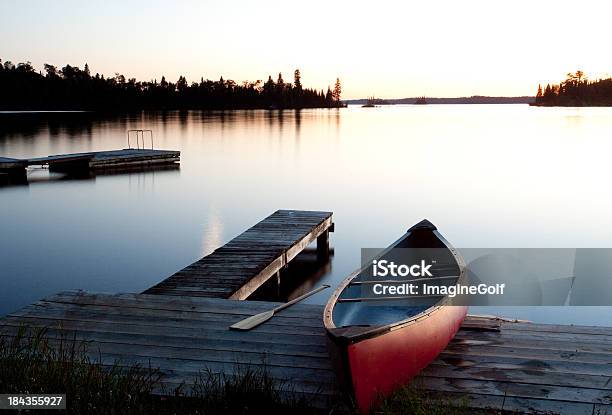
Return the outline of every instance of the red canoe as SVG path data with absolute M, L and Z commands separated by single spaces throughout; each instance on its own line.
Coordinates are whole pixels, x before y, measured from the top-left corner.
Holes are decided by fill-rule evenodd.
M 377 397 L 386 395 L 415 376 L 433 360 L 447 345 L 459 329 L 467 312 L 467 306 L 450 305 L 449 297 L 429 295 L 407 296 L 388 295 L 377 298 L 364 296 L 364 289 L 376 282 L 397 283 L 424 281 L 424 278 L 409 276 L 403 278 L 373 277 L 370 264 L 344 279 L 327 303 L 324 314 L 324 322 L 328 335 L 331 356 L 334 362 L 341 387 L 353 399 L 361 413 L 367 413 Z M 465 264 L 459 253 L 437 232 L 436 227 L 427 220 L 422 220 L 375 259 L 381 260 L 395 258 L 398 252 L 416 252 L 432 264 L 426 277 L 443 285 L 465 284 Z M 402 251 L 393 248 L 407 248 Z

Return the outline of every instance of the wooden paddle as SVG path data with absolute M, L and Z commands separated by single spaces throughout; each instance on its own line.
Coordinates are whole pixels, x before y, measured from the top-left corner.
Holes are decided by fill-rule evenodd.
M 230 326 L 230 329 L 235 330 L 240 330 L 244 331 L 252 329 L 265 322 L 274 316 L 274 314 L 306 298 L 325 289 L 330 287 L 330 285 L 325 284 L 292 300 L 273 309 L 247 318 L 236 323 Z

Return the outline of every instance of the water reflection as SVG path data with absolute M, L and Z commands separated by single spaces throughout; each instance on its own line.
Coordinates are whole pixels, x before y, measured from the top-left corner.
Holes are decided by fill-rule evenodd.
M 0 239 L 0 315 L 56 292 L 73 288 L 109 292 L 140 292 L 224 243 L 278 209 L 333 210 L 337 231 L 330 240 L 336 251 L 330 267 L 324 270 L 319 281 L 335 285 L 359 265 L 360 248 L 387 246 L 413 224 L 424 218 L 432 220 L 455 247 L 612 247 L 612 199 L 607 192 L 610 168 L 612 108 L 534 108 L 518 105 L 430 105 L 292 111 L 280 110 L 151 112 L 118 115 L 85 113 L 0 115 L 0 156 L 20 158 L 124 148 L 128 129 L 153 129 L 156 148 L 182 151 L 180 171 L 156 171 L 78 178 L 38 179 L 30 175 L 28 186 L 0 187 L 0 235 L 11 235 Z M 586 312 L 583 322 L 612 324 L 611 314 L 600 313 L 599 320 Z M 330 294 L 324 291 L 305 301 L 323 304 Z M 573 322 L 580 319 L 580 311 L 574 311 Z
M 210 206 L 208 216 L 207 222 L 202 231 L 202 249 L 201 256 L 205 256 L 210 254 L 216 249 L 223 245 L 223 223 L 218 213 L 216 206 Z
M 68 173 L 63 173 L 51 171 L 47 168 L 29 168 L 22 172 L 14 172 L 5 176 L 0 182 L 0 187 L 13 186 L 27 186 L 31 184 L 37 184 L 52 183 L 58 181 L 95 181 L 97 177 L 110 176 L 128 176 L 130 183 L 136 178 L 140 182 L 144 182 L 147 178 L 154 182 L 155 174 L 174 172 L 179 174 L 180 168 L 180 164 L 167 164 L 165 165 L 137 166 L 126 168 L 119 168 L 99 170 L 93 170 L 85 169 L 72 171 Z

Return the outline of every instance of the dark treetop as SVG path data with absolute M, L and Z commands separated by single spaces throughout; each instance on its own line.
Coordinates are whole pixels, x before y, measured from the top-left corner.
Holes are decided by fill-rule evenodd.
M 293 83 L 286 83 L 279 72 L 276 82 L 270 76 L 267 81 L 245 82 L 238 84 L 234 81 L 221 79 L 216 81 L 202 79 L 198 82 L 188 83 L 184 76 L 180 76 L 176 83 L 168 82 L 163 75 L 160 81 L 145 82 L 126 78 L 118 73 L 112 78 L 99 74 L 91 75 L 88 65 L 81 69 L 68 65 L 60 69 L 48 64 L 44 65 L 45 74 L 36 71 L 29 62 L 15 65 L 8 61 L 3 63 L 0 59 L 0 110 L 125 110 L 206 109 L 300 108 L 325 108 L 341 106 L 340 96 L 341 88 L 338 78 L 333 91 L 328 87 L 327 92 L 302 87 L 300 71 L 295 70 Z
M 544 89 L 539 84 L 536 98 L 535 105 L 540 106 L 612 106 L 612 78 L 600 79 L 596 81 L 589 81 L 581 70 L 574 73 L 568 73 L 565 81 L 557 85 L 552 85 L 548 84 Z

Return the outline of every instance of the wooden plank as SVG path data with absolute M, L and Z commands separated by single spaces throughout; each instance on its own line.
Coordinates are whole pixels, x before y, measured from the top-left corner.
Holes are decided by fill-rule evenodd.
M 92 304 L 110 307 L 131 307 L 154 310 L 164 310 L 223 313 L 234 314 L 242 316 L 254 314 L 274 308 L 282 304 L 278 302 L 258 301 L 250 301 L 246 303 L 241 301 L 213 298 L 200 298 L 125 293 L 111 294 L 90 294 L 80 291 L 67 291 L 46 298 L 42 301 L 85 305 Z M 278 315 L 284 317 L 296 317 L 301 318 L 310 317 L 320 320 L 323 312 L 323 306 L 299 303 L 282 311 Z
M 583 348 L 572 348 L 573 343 L 565 341 L 558 341 L 552 340 L 547 343 L 544 341 L 534 339 L 531 343 L 528 339 L 520 340 L 512 338 L 507 341 L 497 341 L 494 343 L 490 341 L 472 340 L 465 340 L 467 343 L 461 343 L 451 342 L 446 349 L 449 353 L 460 353 L 469 351 L 483 355 L 510 355 L 518 357 L 544 358 L 556 360 L 566 360 L 589 363 L 606 363 L 612 360 L 612 353 L 607 345 L 601 346 L 597 345 L 590 347 L 587 351 Z M 465 339 L 457 339 L 461 341 Z
M 30 318 L 43 318 L 48 320 L 69 321 L 86 321 L 90 324 L 97 321 L 102 322 L 108 321 L 108 317 L 112 316 L 113 321 L 129 324 L 152 326 L 161 326 L 165 328 L 197 328 L 205 325 L 207 330 L 217 330 L 221 331 L 228 330 L 230 325 L 242 320 L 242 318 L 228 320 L 212 321 L 172 319 L 157 317 L 152 313 L 150 317 L 138 317 L 119 315 L 110 315 L 106 317 L 98 313 L 84 313 L 74 314 L 62 312 L 52 312 L 35 317 L 30 315 L 19 316 L 18 312 L 6 317 L 19 319 Z M 252 333 L 267 333 L 271 335 L 295 335 L 300 336 L 307 342 L 310 335 L 319 338 L 323 330 L 321 327 L 315 328 L 299 325 L 303 320 L 294 320 L 293 325 L 288 325 L 274 324 L 267 322 L 253 329 Z M 299 331 L 296 327 L 300 327 Z
M 54 307 L 44 303 L 38 303 L 12 313 L 6 317 L 42 316 L 46 318 L 61 319 L 73 319 L 113 317 L 119 319 L 124 318 L 130 321 L 154 324 L 159 320 L 165 324 L 184 327 L 205 324 L 210 328 L 217 327 L 223 328 L 257 313 L 232 314 L 221 312 L 191 313 L 168 310 L 154 310 L 138 308 L 118 307 L 98 307 L 98 311 L 91 306 L 80 306 L 79 308 L 69 305 L 56 304 Z M 322 325 L 315 319 L 309 317 L 287 316 L 280 312 L 258 329 L 263 331 L 278 330 L 290 331 L 299 325 L 302 334 L 314 333 L 318 333 L 323 330 Z
M 520 357 L 495 352 L 484 354 L 480 352 L 468 351 L 460 353 L 455 353 L 446 349 L 438 357 L 436 361 L 441 361 L 458 367 L 473 366 L 477 365 L 501 370 L 516 369 L 527 371 L 550 371 L 608 376 L 612 376 L 612 369 L 611 365 L 603 365 L 599 363 L 576 362 L 569 360 L 558 360 Z
M 520 323 L 519 323 L 503 322 L 502 325 L 505 330 L 514 331 L 534 332 L 543 333 L 556 333 L 560 334 L 564 333 L 573 334 L 587 334 L 593 336 L 605 336 L 612 337 L 612 327 L 596 326 L 561 325 L 553 324 Z
M 94 157 L 93 153 L 77 153 L 75 154 L 54 155 L 50 156 L 37 158 L 31 158 L 27 160 L 28 165 L 46 165 L 58 163 L 65 163 L 82 161 L 85 162 L 90 160 Z
M 597 389 L 566 387 L 547 385 L 540 385 L 483 380 L 429 377 L 422 375 L 418 377 L 417 385 L 428 390 L 444 391 L 464 393 L 472 393 L 476 391 L 483 394 L 503 396 L 511 396 L 519 398 L 532 398 L 559 401 L 564 401 L 585 403 L 593 405 L 594 403 L 609 404 L 611 403 L 610 391 Z
M 571 373 L 540 370 L 526 370 L 521 367 L 498 367 L 494 368 L 476 365 L 458 367 L 441 361 L 435 361 L 422 371 L 422 375 L 425 376 L 462 379 L 491 380 L 506 382 L 511 382 L 526 383 L 538 385 L 544 384 L 548 385 L 574 387 L 596 388 L 599 389 L 612 390 L 609 376 Z
M 593 410 L 594 406 L 593 404 L 585 403 L 580 403 L 568 401 L 554 401 L 550 400 L 526 398 L 510 397 L 506 397 L 504 401 L 503 408 L 504 411 L 515 411 L 520 413 L 539 414 L 577 415 L 590 415 L 594 414 Z

